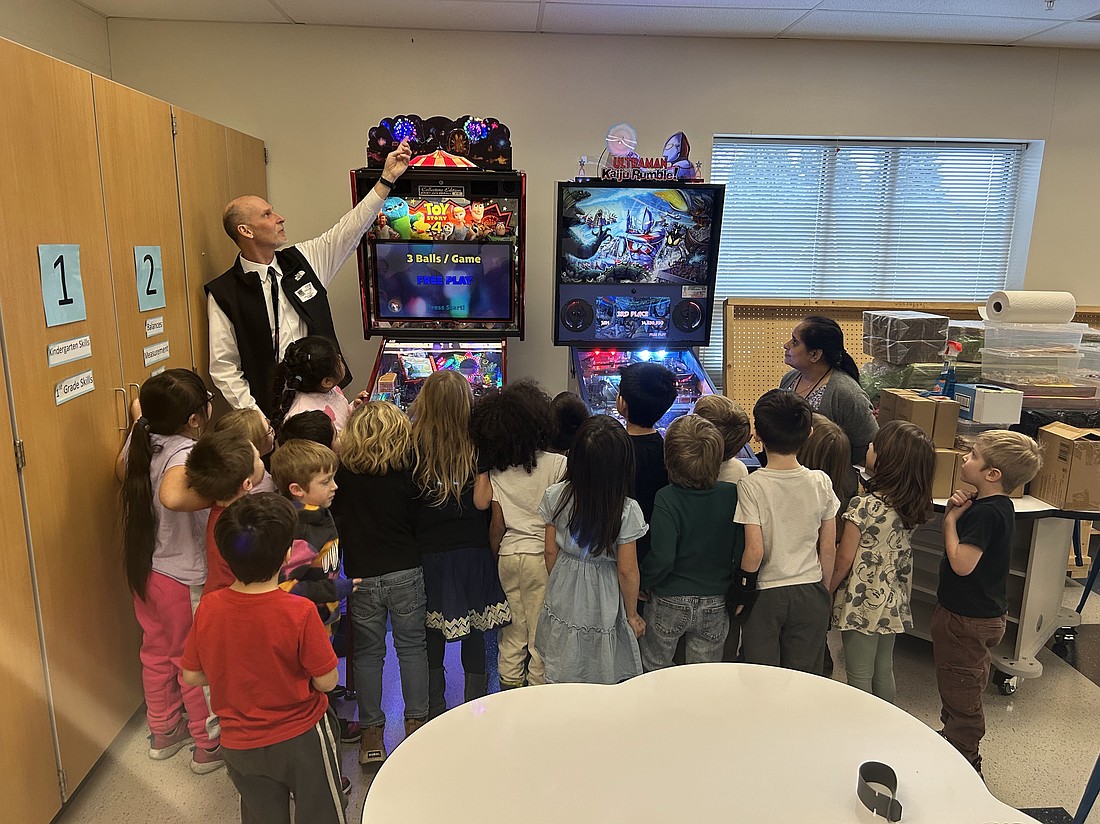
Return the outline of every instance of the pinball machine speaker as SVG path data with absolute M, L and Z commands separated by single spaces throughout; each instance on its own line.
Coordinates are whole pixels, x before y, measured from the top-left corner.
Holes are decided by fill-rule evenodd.
M 672 321 L 676 328 L 682 332 L 689 333 L 697 330 L 704 320 L 704 311 L 698 302 L 691 300 L 684 300 L 676 304 L 673 310 Z
M 571 332 L 578 333 L 588 329 L 594 321 L 594 310 L 590 303 L 581 299 L 571 299 L 564 304 L 560 311 L 560 318 L 563 326 Z

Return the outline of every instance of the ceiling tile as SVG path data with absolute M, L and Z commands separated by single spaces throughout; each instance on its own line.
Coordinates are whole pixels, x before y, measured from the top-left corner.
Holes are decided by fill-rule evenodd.
M 963 16 L 1025 18 L 1058 22 L 1090 16 L 1100 12 L 1100 0 L 1056 0 L 1053 9 L 1046 9 L 1046 0 L 906 0 L 902 3 L 897 0 L 821 0 L 816 6 L 817 10 L 852 11 L 864 13 L 905 13 Z
M 662 3 L 655 0 L 649 0 L 640 5 L 661 6 L 673 9 L 714 8 L 723 8 L 732 11 L 736 10 L 755 11 L 764 10 L 797 11 L 805 12 L 819 5 L 820 0 L 666 0 Z M 547 0 L 546 6 L 560 4 L 569 5 L 604 6 L 628 6 L 635 7 L 639 5 L 638 0 Z
M 278 0 L 280 7 L 299 24 L 361 26 L 385 28 L 440 30 L 501 31 L 535 31 L 538 17 L 539 0 L 418 0 L 415 4 L 399 5 L 387 0 Z
M 723 8 L 673 8 L 666 5 L 631 5 L 627 6 L 548 2 L 543 13 L 541 31 L 552 33 L 737 37 L 775 37 L 805 14 L 805 10 L 747 10 Z
M 1041 20 L 955 15 L 949 16 L 903 13 L 868 13 L 814 10 L 803 17 L 794 25 L 783 33 L 783 37 L 823 39 L 922 41 L 957 43 L 1004 45 L 1048 29 L 1052 23 Z
M 1055 46 L 1067 48 L 1078 48 L 1095 49 L 1100 48 L 1100 22 L 1078 22 L 1065 24 L 1038 34 L 1023 38 L 1014 44 L 1025 46 Z
M 108 18 L 230 22 L 287 23 L 293 22 L 268 0 L 186 0 L 80 0 L 81 4 Z

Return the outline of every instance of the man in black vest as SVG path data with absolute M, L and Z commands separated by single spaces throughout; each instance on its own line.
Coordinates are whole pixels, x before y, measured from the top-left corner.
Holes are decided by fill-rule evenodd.
M 273 405 L 273 370 L 290 343 L 308 335 L 326 336 L 338 345 L 326 288 L 356 248 L 377 215 L 396 179 L 406 171 L 412 155 L 405 141 L 387 157 L 381 176 L 368 194 L 331 229 L 314 239 L 280 249 L 285 242 L 284 219 L 264 200 L 256 196 L 237 197 L 225 207 L 222 226 L 241 251 L 232 268 L 205 285 L 208 301 L 210 376 L 232 408 L 258 408 L 270 418 Z M 348 370 L 340 387 L 347 386 L 353 378 Z

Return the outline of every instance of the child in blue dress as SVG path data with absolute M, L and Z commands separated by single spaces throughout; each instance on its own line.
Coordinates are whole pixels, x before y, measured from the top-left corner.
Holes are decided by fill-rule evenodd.
M 549 575 L 545 600 L 535 638 L 535 646 L 544 661 L 546 683 L 571 682 L 609 684 L 621 682 L 643 672 L 637 639 L 645 632 L 645 623 L 637 611 L 639 580 L 636 541 L 649 530 L 637 501 L 627 496 L 630 482 L 634 475 L 633 447 L 624 428 L 610 416 L 596 415 L 584 422 L 576 433 L 563 482 L 548 487 L 538 511 L 545 521 L 545 558 Z

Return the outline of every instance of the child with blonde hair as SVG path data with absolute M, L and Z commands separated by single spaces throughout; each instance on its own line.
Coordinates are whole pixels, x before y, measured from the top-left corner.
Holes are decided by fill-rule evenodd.
M 446 642 L 461 639 L 466 701 L 485 695 L 487 689 L 484 632 L 511 622 L 509 605 L 500 584 L 489 541 L 489 509 L 492 498 L 492 486 L 487 472 L 479 465 L 470 429 L 472 395 L 469 383 L 458 371 L 436 371 L 426 379 L 411 409 L 414 460 L 413 475 L 419 498 L 415 528 L 424 572 L 426 595 L 427 652 L 429 668 L 429 719 L 446 710 L 443 662 Z
M 722 462 L 718 478 L 718 482 L 736 483 L 748 476 L 748 470 L 745 464 L 736 456 L 749 441 L 751 430 L 749 417 L 738 405 L 725 395 L 712 394 L 701 397 L 695 404 L 693 413 L 714 424 L 723 440 Z
M 398 659 L 404 707 L 404 732 L 408 736 L 426 722 L 428 711 L 428 666 L 426 648 L 426 599 L 423 573 L 414 528 L 417 504 L 412 474 L 412 443 L 410 422 L 402 411 L 390 402 L 370 401 L 354 411 L 340 435 L 341 463 L 335 479 L 341 493 L 334 498 L 331 510 L 341 537 L 345 574 L 361 581 L 356 591 L 350 596 L 348 610 L 354 629 L 354 669 L 362 734 L 358 759 L 362 765 L 382 762 L 388 756 L 384 741 L 386 716 L 381 706 L 387 623 L 392 627 L 393 644 Z
M 929 436 L 914 423 L 892 420 L 880 427 L 867 451 L 866 468 L 870 476 L 867 493 L 855 496 L 843 512 L 843 527 L 830 588 L 835 592 L 831 624 L 840 630 L 845 652 L 847 683 L 893 703 L 896 695 L 892 656 L 896 635 L 911 628 L 912 551 L 911 538 L 914 529 L 932 516 L 932 481 L 935 459 L 934 446 Z
M 1015 521 L 1014 505 L 1006 493 L 1031 480 L 1042 466 L 1042 454 L 1036 441 L 1022 434 L 1001 429 L 981 433 L 961 467 L 961 480 L 976 487 L 976 492 L 956 491 L 949 500 L 942 524 L 945 554 L 940 566 L 937 599 L 930 624 L 941 703 L 942 735 L 981 773 L 980 741 L 986 730 L 981 696 L 987 684 L 991 662 L 990 650 L 1002 641 L 1006 628 L 1007 586 Z
M 250 407 L 231 410 L 216 420 L 212 428 L 215 433 L 230 431 L 244 436 L 255 446 L 261 458 L 271 453 L 275 445 L 275 431 L 270 422 L 259 409 Z M 277 491 L 274 481 L 265 467 L 262 478 L 250 489 L 250 494 Z

